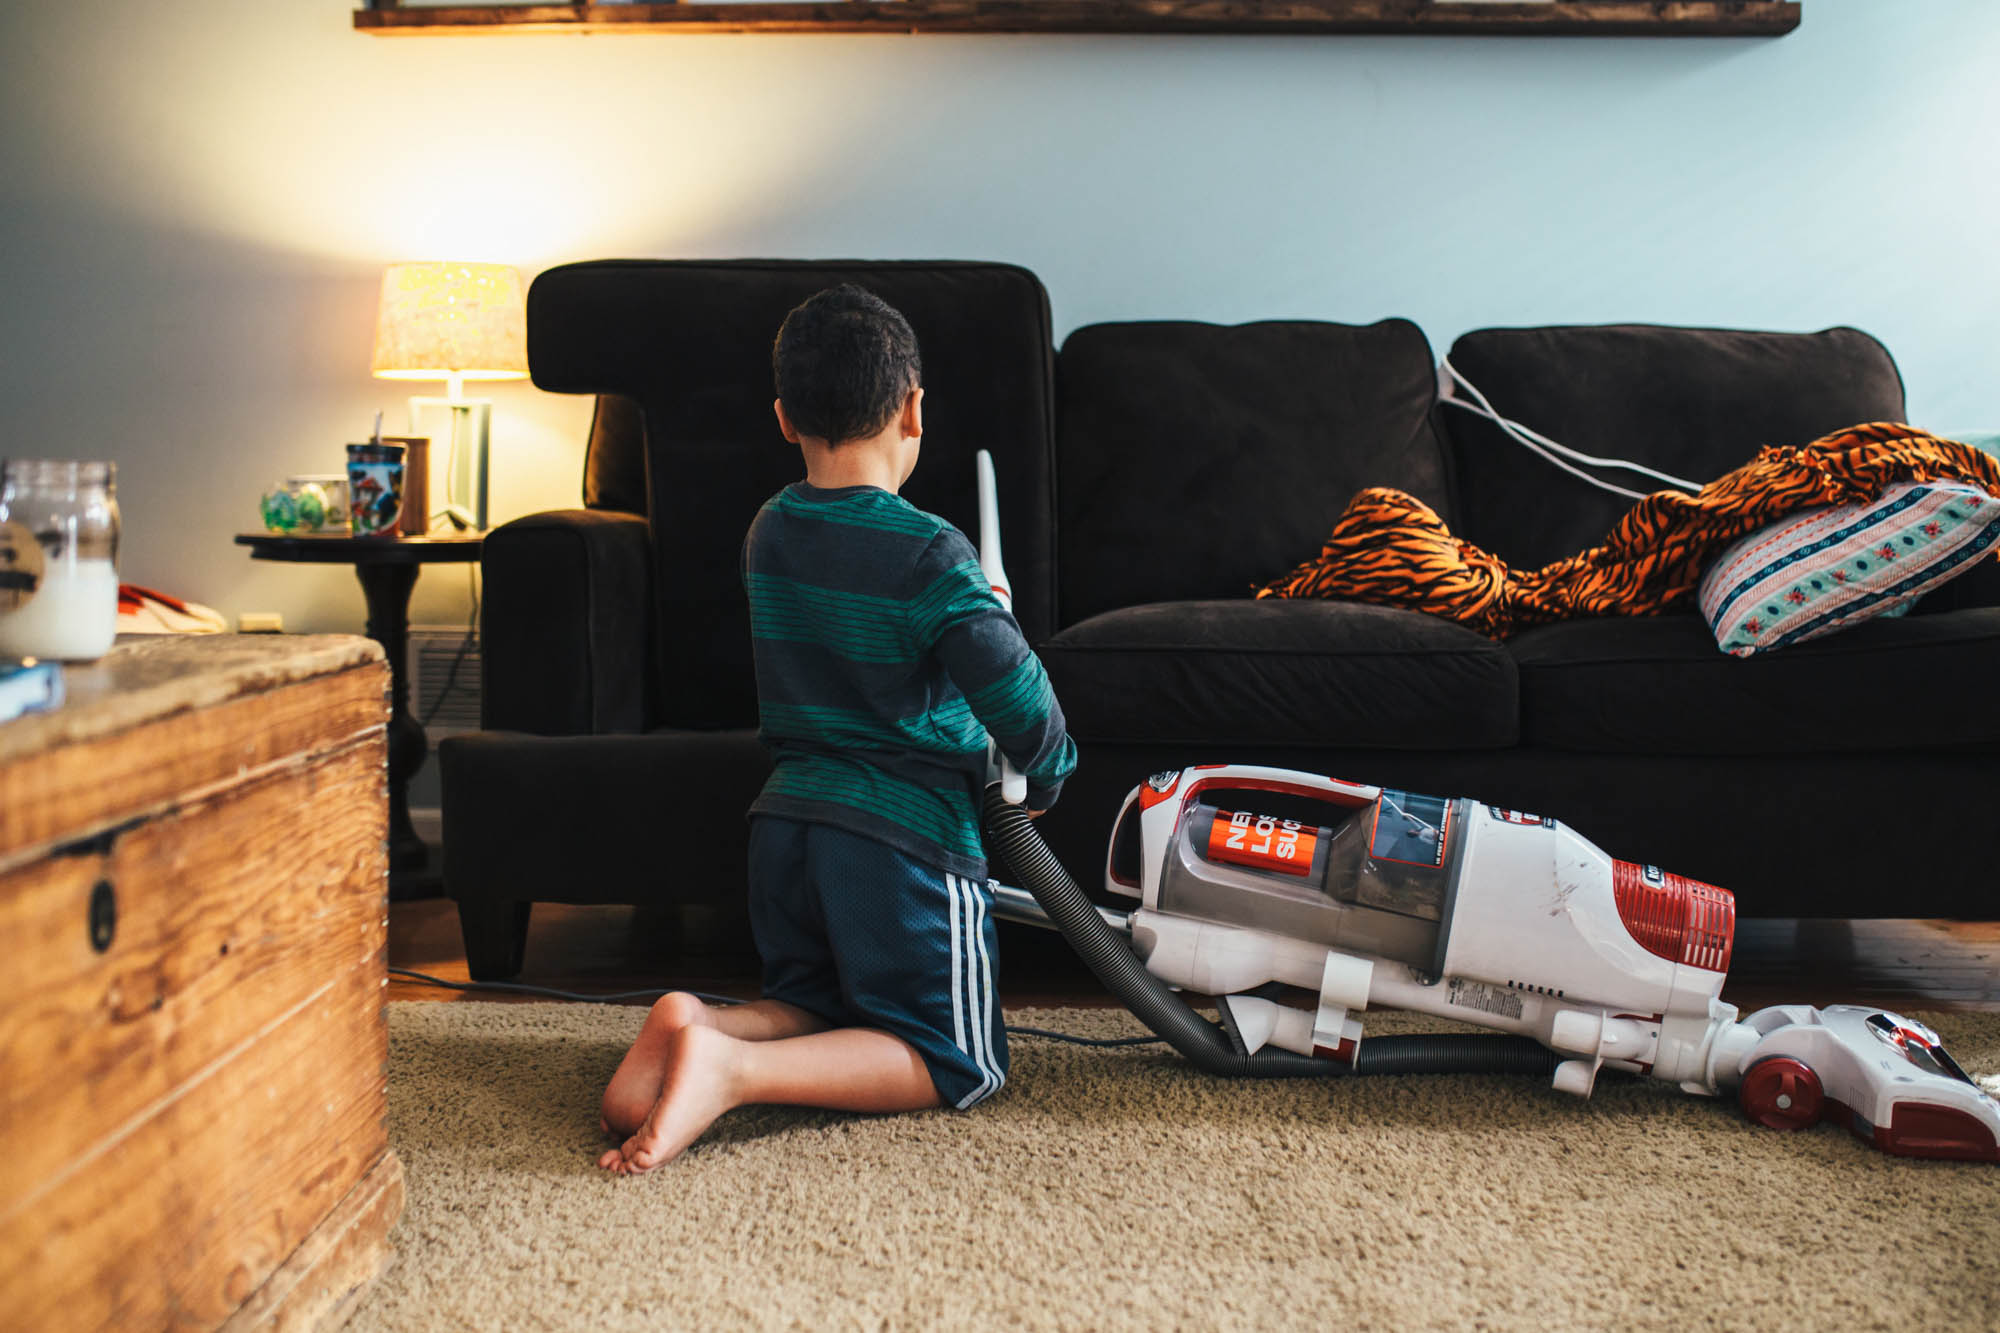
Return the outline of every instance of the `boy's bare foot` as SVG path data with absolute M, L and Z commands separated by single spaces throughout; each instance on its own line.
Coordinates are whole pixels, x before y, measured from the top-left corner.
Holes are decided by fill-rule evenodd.
M 713 1012 L 699 998 L 684 992 L 672 992 L 653 1003 L 641 1031 L 611 1079 L 602 1099 L 600 1123 L 608 1135 L 629 1136 L 643 1124 L 659 1097 L 664 1084 L 668 1045 L 672 1034 L 688 1026 L 710 1024 Z
M 675 1158 L 723 1113 L 738 1104 L 736 1081 L 738 1040 L 705 1025 L 695 1024 L 678 1029 L 667 1037 L 664 1085 L 657 1102 L 634 1133 L 619 1148 L 608 1150 L 597 1160 L 600 1167 L 621 1174 L 641 1174 Z

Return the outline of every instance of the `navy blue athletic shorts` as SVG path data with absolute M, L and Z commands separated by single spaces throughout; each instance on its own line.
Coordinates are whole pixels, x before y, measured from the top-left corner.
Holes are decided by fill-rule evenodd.
M 942 1103 L 964 1110 L 994 1093 L 1004 1084 L 1009 1056 L 995 984 L 996 935 L 987 885 L 920 864 L 884 843 L 832 826 L 761 814 L 753 818 L 749 851 L 749 908 L 755 939 L 763 964 L 763 994 L 810 1012 L 837 1026 L 885 1029 L 911 1044 L 923 1058 Z

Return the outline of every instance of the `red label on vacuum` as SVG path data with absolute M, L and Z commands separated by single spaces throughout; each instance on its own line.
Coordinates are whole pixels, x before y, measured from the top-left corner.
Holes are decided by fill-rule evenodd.
M 1211 860 L 1241 864 L 1303 877 L 1309 874 L 1317 841 L 1317 833 L 1294 820 L 1278 820 L 1268 816 L 1218 810 L 1209 834 L 1207 853 Z
M 1620 917 L 1634 940 L 1649 952 L 1666 959 L 1710 971 L 1726 973 L 1733 948 L 1735 913 L 1733 896 L 1726 890 L 1662 871 L 1659 867 L 1613 860 L 1613 891 Z

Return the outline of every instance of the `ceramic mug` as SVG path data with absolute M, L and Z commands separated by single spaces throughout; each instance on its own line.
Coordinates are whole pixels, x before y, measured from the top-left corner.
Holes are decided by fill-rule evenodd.
M 395 537 L 398 532 L 404 488 L 405 445 L 383 442 L 347 444 L 348 491 L 351 505 L 351 529 L 354 536 Z

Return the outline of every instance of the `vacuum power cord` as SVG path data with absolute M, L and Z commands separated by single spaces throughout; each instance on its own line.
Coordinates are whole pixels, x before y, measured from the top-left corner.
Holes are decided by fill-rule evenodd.
M 481 981 L 455 982 L 408 969 L 388 967 L 389 974 L 433 986 L 463 992 L 487 990 L 539 995 L 567 1000 L 598 1003 L 661 998 L 671 991 L 654 989 L 592 994 L 574 992 L 522 983 Z M 731 1006 L 744 1002 L 736 998 L 697 991 L 686 991 L 706 1003 L 721 1006 Z
M 388 974 L 425 984 L 461 992 L 494 991 L 528 994 L 573 1001 L 604 1003 L 631 1000 L 656 1000 L 671 992 L 663 988 L 595 994 L 580 993 L 522 983 L 498 982 L 455 982 L 408 969 L 389 967 Z M 1115 1047 L 1162 1044 L 1164 1039 L 1156 1036 L 1106 1039 L 1088 1038 L 1034 1027 L 1006 1025 L 1008 1035 L 1040 1038 L 1089 1047 Z M 708 1004 L 725 1007 L 745 1003 L 737 998 L 689 990 L 685 992 Z
M 1701 485 L 1642 465 L 1624 460 L 1594 457 L 1563 445 L 1497 412 L 1482 392 L 1459 372 L 1447 358 L 1439 363 L 1448 378 L 1447 393 L 1441 395 L 1440 401 L 1491 421 L 1509 438 L 1556 466 L 1596 488 L 1634 500 L 1646 499 L 1646 494 L 1600 480 L 1563 460 L 1567 458 L 1591 466 L 1621 470 L 1648 477 L 1691 493 L 1700 492 Z M 1473 402 L 1457 396 L 1456 389 L 1461 387 L 1471 395 Z

